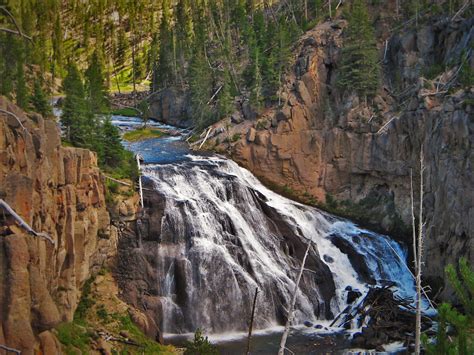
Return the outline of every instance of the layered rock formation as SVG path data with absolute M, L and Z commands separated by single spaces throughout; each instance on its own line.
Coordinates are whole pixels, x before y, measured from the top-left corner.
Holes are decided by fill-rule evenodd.
M 0 108 L 13 114 L 0 113 L 0 197 L 14 209 L 35 231 L 47 233 L 55 242 L 55 246 L 44 239 L 27 235 L 4 210 L 0 212 L 0 343 L 19 350 L 24 354 L 32 354 L 36 349 L 48 354 L 58 353 L 59 344 L 50 330 L 60 322 L 71 321 L 80 298 L 81 287 L 94 269 L 98 269 L 115 253 L 117 240 L 116 228 L 111 226 L 105 202 L 105 190 L 95 154 L 85 149 L 62 147 L 57 123 L 35 114 L 27 115 L 4 98 L 0 98 Z
M 410 170 L 414 175 L 417 186 L 421 147 L 424 153 L 425 174 L 426 277 L 434 286 L 443 287 L 444 265 L 456 262 L 463 255 L 474 263 L 474 246 L 472 237 L 474 230 L 474 181 L 472 173 L 473 153 L 473 105 L 474 89 L 452 85 L 459 67 L 453 64 L 460 58 L 468 43 L 473 41 L 473 20 L 449 22 L 442 19 L 388 38 L 386 47 L 381 44 L 380 54 L 384 61 L 383 85 L 374 100 L 367 103 L 354 95 L 348 96 L 336 85 L 345 21 L 323 23 L 307 33 L 297 45 L 295 51 L 298 55 L 281 91 L 282 105 L 269 108 L 262 112 L 256 120 L 246 120 L 229 128 L 226 122 L 217 123 L 207 142 L 208 148 L 230 153 L 234 159 L 272 185 L 292 192 L 308 202 L 317 202 L 334 212 L 346 215 L 386 232 L 410 239 Z M 449 69 L 432 81 L 421 78 L 422 74 L 435 64 Z M 474 66 L 472 58 L 463 65 Z M 443 296 L 450 297 L 446 291 Z

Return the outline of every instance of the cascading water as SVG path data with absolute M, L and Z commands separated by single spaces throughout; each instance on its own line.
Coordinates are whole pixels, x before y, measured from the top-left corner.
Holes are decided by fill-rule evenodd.
M 282 197 L 265 188 L 251 173 L 231 161 L 221 157 L 189 156 L 173 163 L 145 165 L 143 170 L 146 187 L 152 187 L 165 201 L 161 219 L 152 222 L 158 224 L 159 235 L 152 236 L 159 241 L 156 257 L 159 285 L 158 290 L 163 309 L 162 329 L 167 333 L 179 333 L 194 332 L 198 327 L 212 333 L 246 329 L 255 288 L 260 288 L 255 327 L 261 329 L 284 323 L 296 279 L 308 241 L 314 243 L 300 285 L 296 304 L 295 323 L 332 318 L 346 307 L 348 290 L 357 289 L 364 295 L 370 284 L 394 282 L 402 296 L 412 296 L 414 292 L 413 281 L 402 261 L 407 255 L 399 244 L 384 236 L 361 229 L 352 223 Z

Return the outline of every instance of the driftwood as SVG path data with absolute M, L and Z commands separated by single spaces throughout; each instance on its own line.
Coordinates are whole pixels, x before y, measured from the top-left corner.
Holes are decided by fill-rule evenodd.
M 404 341 L 408 338 L 413 339 L 414 331 L 416 320 L 415 307 L 412 306 L 412 300 L 403 298 L 396 296 L 392 289 L 393 283 L 382 286 L 376 286 L 371 288 L 364 297 L 357 304 L 348 306 L 343 312 L 337 316 L 335 322 L 338 326 L 346 329 L 355 328 L 361 328 L 361 332 L 354 335 L 353 346 L 368 348 L 376 348 L 387 343 L 397 341 Z M 427 317 L 423 317 L 423 324 L 426 328 L 431 324 L 431 320 Z
M 143 345 L 138 343 L 135 341 L 131 339 L 123 337 L 124 338 L 120 338 L 107 333 L 102 331 L 99 331 L 98 334 L 99 335 L 106 341 L 112 341 L 119 342 L 125 344 L 134 346 L 139 347 L 143 347 Z
M 52 244 L 55 245 L 55 242 L 48 234 L 44 233 L 39 233 L 33 230 L 11 207 L 2 199 L 0 199 L 0 208 L 2 208 L 10 214 L 13 219 L 15 219 L 19 226 L 25 230 L 30 234 L 36 237 L 44 238 Z
M 382 133 L 385 129 L 394 119 L 399 119 L 397 118 L 399 117 L 395 116 L 393 117 L 380 128 L 376 134 L 378 135 Z
M 19 355 L 21 354 L 21 351 L 13 348 L 8 347 L 4 345 L 0 344 L 0 349 L 2 349 L 6 351 L 7 353 L 10 352 L 15 353 Z
M 201 143 L 199 147 L 200 150 L 206 141 L 212 129 L 212 128 L 211 126 L 208 130 L 206 135 L 204 139 Z

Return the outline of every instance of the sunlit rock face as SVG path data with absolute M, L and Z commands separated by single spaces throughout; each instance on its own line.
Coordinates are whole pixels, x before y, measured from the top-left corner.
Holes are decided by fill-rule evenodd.
M 276 186 L 290 188 L 303 198 L 308 195 L 321 204 L 327 204 L 326 196 L 330 195 L 334 201 L 339 201 L 338 212 L 359 220 L 372 228 L 410 240 L 410 170 L 414 173 L 415 191 L 417 195 L 421 147 L 424 153 L 425 180 L 424 218 L 427 224 L 424 277 L 436 291 L 443 286 L 442 298 L 451 298 L 448 285 L 444 281 L 444 269 L 447 264 L 454 263 L 463 256 L 474 263 L 474 230 L 473 147 L 474 139 L 472 118 L 474 91 L 468 87 L 455 87 L 448 93 L 436 94 L 436 84 L 420 77 L 436 63 L 450 69 L 453 58 L 460 58 L 464 48 L 472 39 L 473 18 L 453 22 L 434 19 L 417 29 L 408 29 L 392 36 L 391 32 L 379 33 L 383 73 L 383 78 L 376 96 L 369 101 L 343 90 L 337 84 L 345 21 L 324 22 L 306 33 L 294 48 L 297 58 L 286 76 L 280 93 L 281 105 L 268 107 L 254 120 L 235 121 L 229 132 L 225 128 L 231 118 L 218 123 L 207 139 L 206 147 L 231 154 L 232 158 L 261 178 Z M 455 72 L 454 68 L 438 79 L 447 83 Z M 229 146 L 225 138 L 234 136 L 241 138 Z M 468 65 L 474 65 L 472 58 Z
M 11 115 L 2 115 L 0 119 L 0 197 L 14 209 L 35 231 L 48 233 L 56 243 L 56 248 L 43 239 L 32 237 L 16 226 L 13 220 L 0 211 L 0 329 L 0 342 L 28 354 L 39 348 L 45 353 L 56 353 L 58 344 L 49 330 L 61 322 L 71 320 L 80 298 L 81 287 L 93 269 L 97 269 L 114 254 L 117 236 L 114 228 L 110 228 L 110 222 L 105 203 L 105 190 L 94 153 L 84 149 L 62 147 L 56 122 L 35 114 L 27 115 L 4 98 L 0 98 L 0 108 L 15 113 L 23 126 Z

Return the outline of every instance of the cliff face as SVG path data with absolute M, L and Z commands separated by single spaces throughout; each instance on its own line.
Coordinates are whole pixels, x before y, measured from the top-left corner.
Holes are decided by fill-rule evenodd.
M 474 88 L 442 89 L 443 85 L 450 82 L 456 73 L 456 67 L 437 77 L 439 91 L 433 81 L 421 79 L 422 73 L 438 62 L 443 66 L 461 56 L 462 48 L 473 39 L 472 20 L 461 22 L 438 21 L 387 38 L 387 48 L 380 48 L 384 63 L 383 85 L 373 101 L 367 103 L 356 96 L 344 96 L 336 84 L 343 29 L 347 24 L 342 21 L 322 24 L 307 33 L 298 44 L 295 51 L 298 55 L 282 89 L 282 104 L 265 110 L 254 120 L 242 120 L 242 113 L 236 112 L 231 119 L 236 124 L 229 129 L 226 122 L 217 123 L 207 143 L 208 148 L 230 152 L 233 158 L 265 181 L 299 196 L 307 201 L 323 204 L 331 210 L 349 216 L 386 232 L 403 236 L 409 241 L 410 215 L 410 171 L 413 170 L 416 185 L 419 174 L 420 147 L 423 147 L 425 170 L 426 266 L 425 277 L 435 286 L 443 286 L 444 267 L 464 256 L 474 263 L 474 243 L 472 238 L 474 228 L 474 181 L 472 173 L 474 135 L 473 106 Z M 472 60 L 463 65 L 474 65 Z M 443 296 L 450 297 L 446 291 Z
M 3 98 L 0 98 L 0 108 L 14 113 L 20 120 L 25 130 L 13 116 L 0 113 L 0 195 L 35 231 L 48 233 L 55 242 L 55 246 L 43 239 L 26 234 L 9 216 L 0 211 L 0 343 L 21 350 L 25 355 L 40 349 L 45 353 L 58 353 L 59 344 L 50 330 L 60 322 L 71 321 L 80 298 L 80 290 L 85 280 L 89 278 L 92 270 L 100 268 L 116 251 L 117 235 L 115 228 L 110 226 L 109 214 L 106 209 L 104 185 L 98 168 L 96 154 L 84 149 L 62 147 L 56 122 L 44 119 L 38 115 L 27 115 Z

